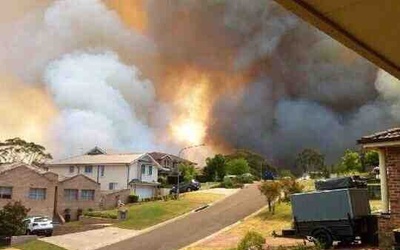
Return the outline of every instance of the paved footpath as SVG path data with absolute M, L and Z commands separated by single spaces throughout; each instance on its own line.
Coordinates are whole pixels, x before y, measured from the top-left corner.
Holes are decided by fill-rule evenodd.
M 210 207 L 206 209 L 189 215 L 148 232 L 114 244 L 101 248 L 101 250 L 155 250 L 172 250 L 179 249 L 208 236 L 242 219 L 266 205 L 265 197 L 260 194 L 256 185 L 250 185 L 245 188 Z

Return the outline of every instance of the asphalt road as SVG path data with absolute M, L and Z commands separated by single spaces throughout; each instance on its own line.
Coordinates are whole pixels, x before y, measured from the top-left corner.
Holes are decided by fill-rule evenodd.
M 266 205 L 265 197 L 260 194 L 256 185 L 251 185 L 228 197 L 222 201 L 204 210 L 194 213 L 146 233 L 137 236 L 103 248 L 102 250 L 166 250 L 179 249 L 208 236 L 242 219 L 248 215 L 256 211 Z

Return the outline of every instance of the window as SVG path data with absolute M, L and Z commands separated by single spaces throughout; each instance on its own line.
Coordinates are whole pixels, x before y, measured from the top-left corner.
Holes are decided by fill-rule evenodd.
M 111 182 L 113 183 L 109 183 L 109 190 L 116 190 L 117 188 L 118 183 Z
M 152 172 L 153 169 L 152 166 L 149 166 L 148 171 L 148 175 L 152 175 L 153 170 Z
M 84 172 L 85 174 L 89 174 L 93 172 L 93 166 L 92 166 L 88 165 L 90 166 L 85 166 Z
M 64 189 L 64 198 L 67 200 L 77 200 L 78 198 L 78 190 L 76 189 Z
M 100 165 L 99 168 L 101 178 L 102 177 L 104 177 L 105 170 L 105 166 L 104 165 Z
M 145 174 L 145 173 L 146 166 L 145 165 L 141 165 L 141 173 L 144 174 Z
M 11 199 L 12 195 L 12 187 L 1 187 L 0 185 L 0 199 Z
M 75 167 L 74 166 L 70 166 L 69 169 L 69 173 L 74 173 Z
M 46 198 L 46 189 L 44 188 L 30 188 L 29 193 L 29 198 L 35 200 L 45 200 Z
M 94 200 L 94 195 L 95 191 L 93 190 L 81 190 L 81 199 L 84 200 Z

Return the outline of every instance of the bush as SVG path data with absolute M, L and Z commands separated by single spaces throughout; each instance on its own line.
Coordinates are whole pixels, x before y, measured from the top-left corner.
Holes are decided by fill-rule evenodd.
M 223 181 L 221 186 L 225 188 L 233 188 L 233 183 L 232 179 L 228 177 L 224 177 Z
M 253 175 L 249 174 L 245 174 L 238 176 L 237 179 L 237 181 L 240 183 L 248 184 L 246 183 L 253 183 L 253 182 L 255 179 Z
M 305 187 L 294 179 L 283 179 L 280 181 L 282 189 L 284 196 L 283 200 L 285 201 L 289 201 L 290 195 L 303 192 L 304 188 Z
M 251 249 L 258 250 L 262 250 L 265 243 L 265 239 L 262 235 L 258 233 L 253 231 L 249 231 L 240 242 L 237 248 L 237 250 L 247 250 Z
M 233 175 L 242 175 L 250 172 L 250 168 L 247 161 L 243 158 L 238 158 L 240 159 L 235 159 L 229 160 L 226 164 L 227 173 Z
M 0 235 L 5 236 L 13 236 L 25 234 L 26 229 L 23 221 L 27 216 L 30 209 L 26 208 L 21 202 L 16 202 L 12 203 L 10 202 L 3 207 L 3 209 L 0 209 Z
M 128 203 L 137 203 L 139 200 L 139 196 L 134 194 L 132 194 L 128 196 Z
M 104 218 L 111 219 L 117 219 L 117 214 L 115 212 L 109 211 L 86 211 L 84 214 L 85 216 L 92 217 Z

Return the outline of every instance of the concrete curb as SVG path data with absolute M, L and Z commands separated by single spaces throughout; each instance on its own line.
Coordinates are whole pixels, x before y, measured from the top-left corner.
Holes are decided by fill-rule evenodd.
M 186 250 L 197 245 L 202 243 L 222 233 L 227 231 L 236 226 L 240 224 L 244 221 L 258 214 L 268 206 L 265 206 L 263 207 L 249 215 L 238 221 L 216 232 L 204 238 L 192 243 L 191 244 L 180 249 L 181 250 Z

